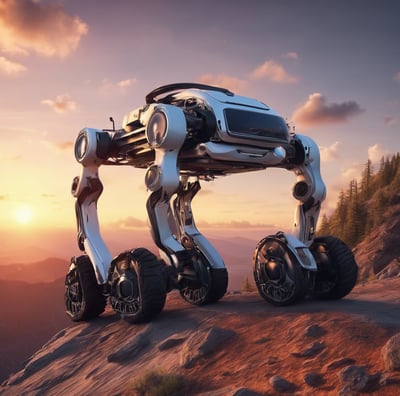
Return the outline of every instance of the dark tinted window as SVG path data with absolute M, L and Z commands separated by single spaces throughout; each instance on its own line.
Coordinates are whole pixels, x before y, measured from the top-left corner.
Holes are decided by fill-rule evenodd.
M 244 110 L 232 109 L 226 109 L 224 110 L 228 128 L 228 132 L 233 135 L 248 135 L 249 138 L 278 140 L 285 142 L 289 142 L 289 132 L 285 121 L 282 117 L 274 115 Z

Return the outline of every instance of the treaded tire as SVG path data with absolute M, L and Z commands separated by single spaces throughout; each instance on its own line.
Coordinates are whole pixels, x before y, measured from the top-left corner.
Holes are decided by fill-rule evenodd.
M 111 263 L 110 277 L 111 287 L 110 298 L 110 302 L 114 310 L 121 315 L 123 319 L 131 323 L 135 323 L 148 322 L 161 312 L 165 304 L 166 296 L 165 266 L 159 261 L 155 255 L 145 248 L 139 248 L 134 250 L 122 253 Z
M 315 258 L 318 266 L 318 272 L 316 276 L 314 289 L 312 295 L 321 299 L 340 299 L 347 295 L 354 287 L 357 281 L 358 272 L 358 268 L 352 252 L 346 244 L 341 240 L 333 236 L 317 237 L 310 249 Z
M 72 259 L 71 268 L 69 272 L 66 276 L 65 283 L 64 302 L 66 307 L 66 311 L 73 321 L 82 321 L 94 318 L 104 312 L 107 301 L 102 292 L 102 286 L 98 284 L 95 275 L 93 266 L 88 256 L 84 255 Z
M 253 272 L 256 285 L 260 295 L 269 303 L 276 306 L 283 306 L 290 305 L 302 300 L 306 293 L 307 285 L 302 268 L 293 254 L 281 240 L 274 235 L 264 238 L 259 242 L 254 253 L 253 260 Z
M 202 261 L 198 268 L 198 275 L 201 280 L 201 285 L 195 286 L 188 285 L 182 288 L 180 291 L 181 296 L 188 302 L 194 305 L 198 305 L 199 306 L 214 303 L 221 299 L 225 295 L 228 284 L 228 273 L 226 268 L 214 269 L 205 265 Z

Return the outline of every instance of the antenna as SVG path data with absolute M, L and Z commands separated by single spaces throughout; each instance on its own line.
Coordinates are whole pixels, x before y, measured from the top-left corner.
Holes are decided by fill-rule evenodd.
M 115 122 L 112 116 L 111 117 L 110 115 L 109 120 L 112 124 L 113 128 L 113 131 L 115 131 Z

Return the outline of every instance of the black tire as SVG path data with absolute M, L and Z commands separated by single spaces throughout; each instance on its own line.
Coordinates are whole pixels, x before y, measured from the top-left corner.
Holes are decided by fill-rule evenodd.
M 312 295 L 321 299 L 340 299 L 347 295 L 353 288 L 357 282 L 358 268 L 352 252 L 346 244 L 338 238 L 331 236 L 315 238 L 314 242 L 310 249 L 317 263 L 318 269 L 315 279 L 315 283 Z
M 66 276 L 65 283 L 64 301 L 66 308 L 66 313 L 70 316 L 73 321 L 82 321 L 94 318 L 104 312 L 107 301 L 106 296 L 103 295 L 103 287 L 97 283 L 93 266 L 88 256 L 84 255 L 72 258 L 70 270 Z
M 275 236 L 268 236 L 259 242 L 254 253 L 253 260 L 254 265 L 253 270 L 255 282 L 260 295 L 267 301 L 272 304 L 278 306 L 290 305 L 303 299 L 307 289 L 307 283 L 302 268 L 293 254 L 287 247 L 284 242 Z
M 225 295 L 228 284 L 228 274 L 226 268 L 215 269 L 211 268 L 207 261 L 200 252 L 195 260 L 191 269 L 194 276 L 194 281 L 188 281 L 184 279 L 181 283 L 180 294 L 186 301 L 194 305 L 198 305 L 199 306 L 214 303 L 221 299 Z
M 120 314 L 123 319 L 131 323 L 139 323 L 149 321 L 161 312 L 165 304 L 166 296 L 166 282 L 164 274 L 165 266 L 159 261 L 155 255 L 145 248 L 139 248 L 134 250 L 120 254 L 111 264 L 110 277 L 110 301 L 111 305 L 116 312 Z

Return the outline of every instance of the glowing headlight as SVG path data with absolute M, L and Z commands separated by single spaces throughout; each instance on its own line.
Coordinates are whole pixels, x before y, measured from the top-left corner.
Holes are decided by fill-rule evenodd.
M 85 128 L 80 131 L 75 142 L 74 151 L 76 160 L 84 166 L 97 165 L 101 165 L 108 157 L 111 144 L 111 139 L 108 133 L 103 131 L 91 128 Z
M 167 119 L 164 113 L 160 111 L 156 111 L 151 117 L 147 126 L 146 132 L 149 143 L 152 147 L 159 147 L 164 141 L 166 136 L 168 124 L 167 126 Z
M 75 153 L 75 157 L 78 162 L 81 162 L 85 155 L 88 147 L 88 139 L 86 133 L 83 131 L 81 131 L 76 139 L 74 151 Z

